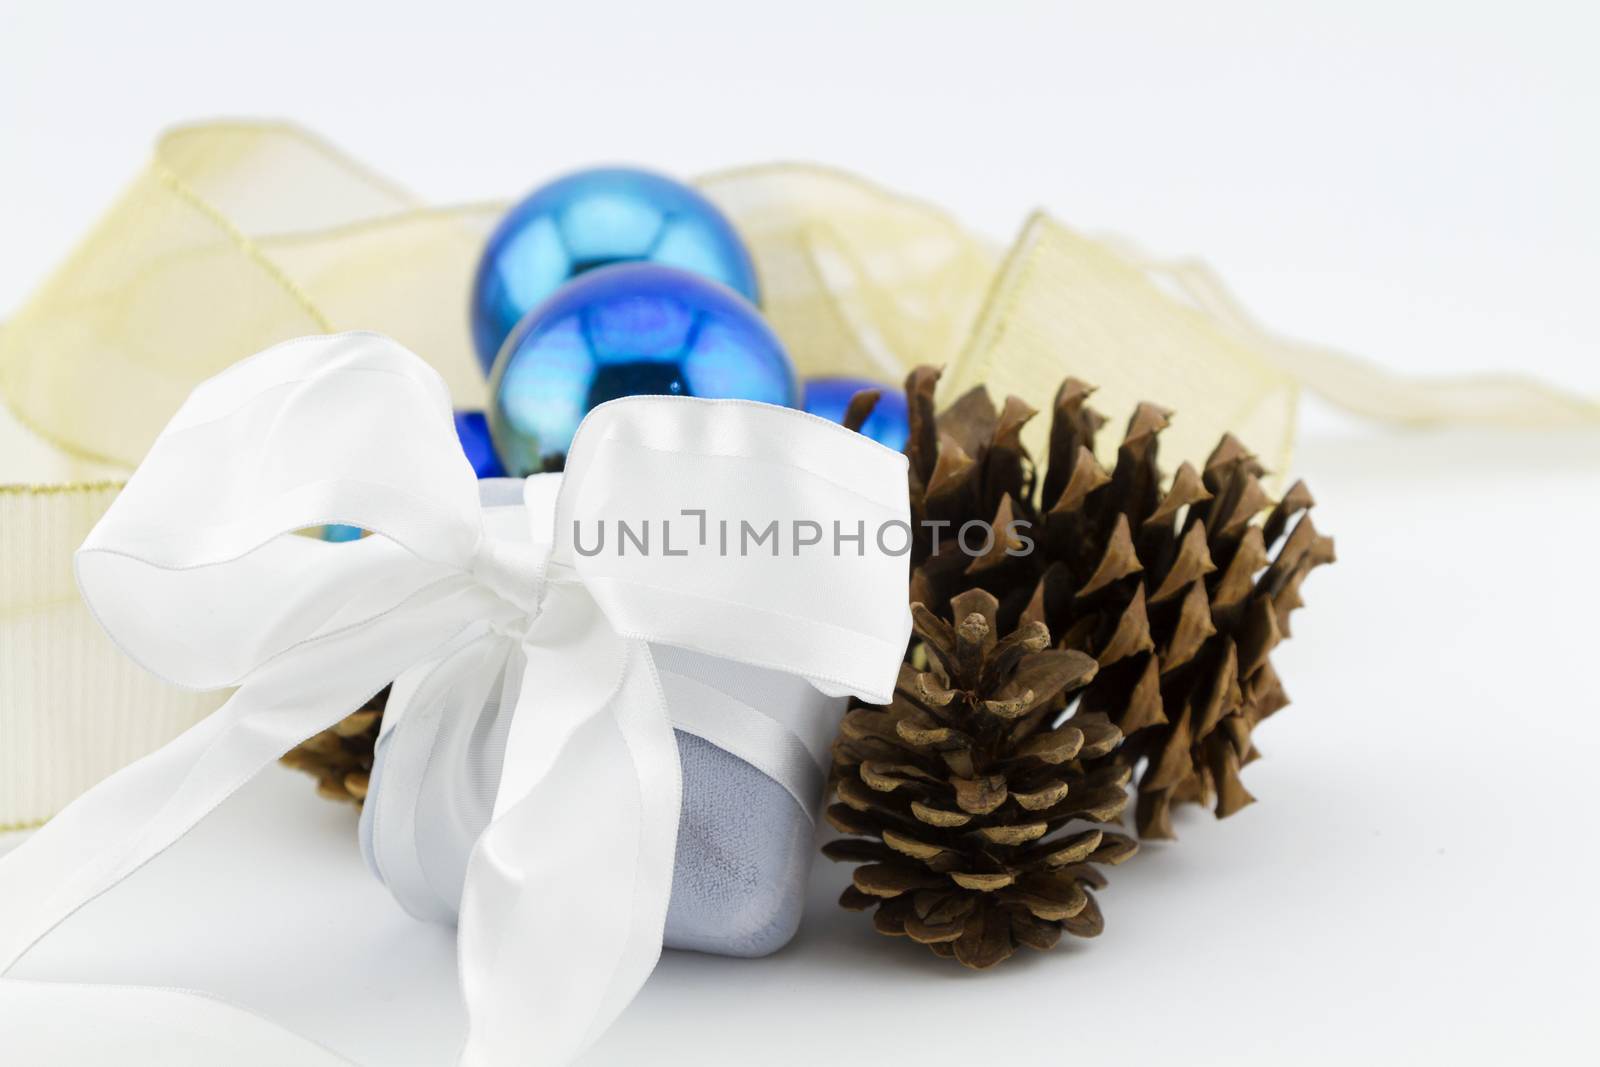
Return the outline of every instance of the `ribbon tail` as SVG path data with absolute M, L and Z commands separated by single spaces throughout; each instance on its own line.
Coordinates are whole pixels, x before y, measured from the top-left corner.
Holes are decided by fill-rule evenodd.
M 481 837 L 469 862 L 459 932 L 461 982 L 470 1022 L 461 1062 L 468 1067 L 516 1063 L 569 1063 L 602 1033 L 637 993 L 659 958 L 671 888 L 681 793 L 681 774 L 674 734 L 646 644 L 614 635 L 595 611 L 584 636 L 566 646 L 530 644 L 522 704 L 510 735 L 495 820 Z
M 237 692 L 226 705 L 158 751 L 121 770 L 75 801 L 0 864 L 0 971 L 8 968 L 51 929 L 172 845 L 207 814 L 298 741 L 337 721 L 339 713 L 334 707 L 305 708 L 298 713 L 268 718 L 262 714 L 272 706 L 261 691 L 249 686 Z
M 384 709 L 370 789 L 362 809 L 361 838 L 364 860 L 404 909 L 415 918 L 454 925 L 457 919 L 466 855 L 452 880 L 423 862 L 421 817 L 425 811 L 452 828 L 469 823 L 482 826 L 489 820 L 478 787 L 433 791 L 424 799 L 430 773 L 439 763 L 452 768 L 467 766 L 470 754 L 463 750 L 464 739 L 476 732 L 479 712 L 506 671 L 514 643 L 476 627 L 465 632 L 437 658 L 417 665 L 396 678 Z M 451 747 L 440 748 L 441 736 L 455 740 Z M 520 657 L 515 669 L 520 679 Z
M 438 641 L 435 621 L 398 616 L 371 630 L 358 630 L 324 642 L 256 674 L 217 711 L 162 748 L 114 774 L 74 802 L 0 862 L 0 974 L 5 972 L 50 930 L 171 846 L 270 763 L 301 741 L 332 725 L 398 674 L 412 660 Z

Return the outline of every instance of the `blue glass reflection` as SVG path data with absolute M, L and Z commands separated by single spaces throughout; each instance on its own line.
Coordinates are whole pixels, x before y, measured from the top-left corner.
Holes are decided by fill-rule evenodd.
M 474 342 L 485 371 L 489 371 L 506 337 L 520 320 L 567 281 L 591 269 L 626 262 L 648 262 L 690 271 L 729 286 L 754 304 L 760 302 L 756 274 L 746 248 L 725 216 L 706 198 L 688 185 L 647 171 L 624 168 L 598 168 L 577 172 L 541 187 L 509 211 L 487 242 L 474 283 L 471 313 Z
M 903 451 L 909 436 L 908 408 L 903 390 L 868 380 L 844 377 L 821 377 L 807 380 L 804 385 L 803 407 L 807 411 L 836 422 L 842 422 L 850 400 L 858 392 L 869 389 L 880 389 L 880 396 L 873 410 L 861 428 L 863 434 L 897 451 Z
M 505 470 L 494 450 L 486 412 L 474 410 L 459 410 L 454 413 L 455 429 L 463 450 L 478 478 L 505 477 Z
M 596 270 L 570 282 L 516 326 L 491 373 L 490 430 L 499 456 L 512 477 L 559 467 L 582 419 L 593 406 L 624 395 L 663 394 L 746 399 L 793 407 L 799 398 L 794 373 L 780 342 L 752 305 L 729 289 L 682 270 L 646 264 L 623 264 Z

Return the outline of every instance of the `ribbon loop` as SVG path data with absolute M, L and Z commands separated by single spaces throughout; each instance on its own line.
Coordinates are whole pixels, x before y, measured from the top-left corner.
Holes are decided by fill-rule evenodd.
M 360 333 L 298 339 L 270 348 L 196 388 L 78 552 L 75 565 L 85 600 L 115 642 L 151 672 L 186 687 L 204 689 L 238 685 L 270 661 L 338 632 L 368 624 L 417 599 L 445 595 L 450 577 L 469 568 L 483 533 L 475 479 L 455 440 L 447 391 L 435 371 L 387 337 Z M 330 522 L 346 522 L 384 535 L 338 546 L 288 534 Z M 357 414 L 382 408 L 384 419 L 362 418 Z
M 911 626 L 905 600 L 908 565 L 892 551 L 910 545 L 904 457 L 885 448 L 865 449 L 860 435 L 821 418 L 738 400 L 701 401 L 655 396 L 613 401 L 591 410 L 574 441 L 555 515 L 557 538 L 552 562 L 575 570 L 619 633 L 802 676 L 831 694 L 856 693 L 878 704 L 890 700 L 895 674 Z
M 0 970 L 72 912 L 170 845 L 270 761 L 394 682 L 380 746 L 411 776 L 446 723 L 501 731 L 505 756 L 492 795 L 392 791 L 372 812 L 370 859 L 409 911 L 447 920 L 460 899 L 460 975 L 470 1017 L 464 1064 L 561 1063 L 583 1050 L 630 1000 L 658 958 L 671 886 L 681 786 L 675 739 L 651 643 L 802 677 L 824 692 L 888 700 L 909 632 L 904 561 L 881 548 L 880 527 L 908 521 L 904 458 L 854 433 L 801 412 L 740 402 L 640 396 L 600 406 L 581 425 L 564 476 L 527 479 L 520 508 L 484 497 L 456 441 L 444 383 L 415 356 L 378 335 L 353 334 L 288 341 L 198 387 L 76 557 L 83 596 L 113 639 L 154 673 L 192 687 L 240 686 L 227 705 L 173 742 L 94 788 L 0 865 Z M 441 876 L 407 855 L 408 836 L 427 819 L 468 820 L 493 807 L 464 869 Z M 330 522 L 356 524 L 378 535 L 334 545 L 292 535 L 298 528 Z M 701 728 L 710 736 L 750 736 L 709 709 Z M 612 541 L 595 549 L 579 536 L 586 525 Z

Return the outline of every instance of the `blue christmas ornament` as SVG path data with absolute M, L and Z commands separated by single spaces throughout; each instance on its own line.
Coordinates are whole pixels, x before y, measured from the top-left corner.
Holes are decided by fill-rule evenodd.
M 320 535 L 323 540 L 331 542 L 346 542 L 358 540 L 363 536 L 363 531 L 360 527 L 343 524 L 331 524 L 320 527 Z
M 842 377 L 821 377 L 807 380 L 804 386 L 803 410 L 837 422 L 842 422 L 849 402 L 856 393 L 869 389 L 879 389 L 880 396 L 872 412 L 862 426 L 860 432 L 872 439 L 897 451 L 903 451 L 909 436 L 908 410 L 904 393 L 899 389 L 868 380 Z
M 494 450 L 486 413 L 475 410 L 457 410 L 454 414 L 455 429 L 464 452 L 478 478 L 505 477 L 505 470 Z
M 478 354 L 487 374 L 507 336 L 519 321 L 569 279 L 594 268 L 625 262 L 648 262 L 687 270 L 725 284 L 755 304 L 759 302 L 756 274 L 748 253 L 729 221 L 710 201 L 688 185 L 649 172 L 621 167 L 584 170 L 559 179 L 535 191 L 507 214 L 489 239 L 475 278 L 471 311 L 473 335 Z
M 668 394 L 715 398 L 740 398 L 793 407 L 799 396 L 793 370 L 780 342 L 752 305 L 731 290 L 686 271 L 647 264 L 628 264 L 599 269 L 573 280 L 521 321 L 507 340 L 491 372 L 489 423 L 496 450 L 510 475 L 523 476 L 560 465 L 586 412 L 609 399 L 638 394 Z

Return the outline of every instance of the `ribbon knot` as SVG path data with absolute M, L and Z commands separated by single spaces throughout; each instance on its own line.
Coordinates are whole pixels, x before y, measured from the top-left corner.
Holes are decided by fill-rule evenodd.
M 676 743 L 654 651 L 790 675 L 829 695 L 888 702 L 910 631 L 905 560 L 873 550 L 836 556 L 727 554 L 710 537 L 686 557 L 621 551 L 580 553 L 562 531 L 699 510 L 736 528 L 807 521 L 853 529 L 909 521 L 904 456 L 806 413 L 739 401 L 641 396 L 600 405 L 581 424 L 562 474 L 527 478 L 513 507 L 479 485 L 458 446 L 444 382 L 416 356 L 377 334 L 349 334 L 285 342 L 197 386 L 75 557 L 82 594 L 114 642 L 155 674 L 191 688 L 238 687 L 227 703 L 176 740 L 85 794 L 0 864 L 0 972 L 61 921 L 168 847 L 264 767 L 393 683 L 383 723 L 388 775 L 429 754 L 440 723 L 498 710 L 505 754 L 483 828 L 454 886 L 407 860 L 406 826 L 425 806 L 421 796 L 396 793 L 370 815 L 384 881 L 412 912 L 448 919 L 458 899 L 460 977 L 469 1023 L 462 1064 L 565 1063 L 595 1039 L 631 999 L 660 956 L 682 792 Z M 735 740 L 761 731 L 709 688 L 693 688 L 703 736 Z M 380 535 L 333 545 L 293 534 L 332 515 Z
M 551 545 L 517 541 L 486 534 L 473 555 L 471 573 L 477 581 L 520 613 L 522 619 L 496 627 L 499 631 L 519 636 L 526 632 L 527 626 L 538 616 L 544 591 L 546 570 L 551 550 Z

